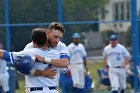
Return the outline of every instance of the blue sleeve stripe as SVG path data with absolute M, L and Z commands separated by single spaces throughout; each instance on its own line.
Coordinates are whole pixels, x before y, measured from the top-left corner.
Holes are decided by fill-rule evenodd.
M 13 64 L 14 58 L 13 59 L 13 54 L 9 52 L 5 51 L 4 50 L 3 59 L 6 61 L 11 61 L 12 65 Z
M 67 58 L 70 62 L 70 57 L 67 55 L 62 55 L 61 54 L 60 59 L 65 58 Z
M 6 61 L 10 61 L 10 57 L 9 52 L 5 51 L 4 51 L 3 55 L 3 59 Z
M 67 53 L 60 53 L 60 55 L 67 55 Z
M 10 60 L 13 65 L 14 61 L 13 55 L 10 51 Z

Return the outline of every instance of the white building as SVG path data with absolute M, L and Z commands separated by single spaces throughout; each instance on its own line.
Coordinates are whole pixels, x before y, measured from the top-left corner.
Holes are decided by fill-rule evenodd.
M 99 15 L 99 21 L 108 21 L 106 22 L 115 20 L 119 21 L 121 20 L 128 21 L 129 19 L 129 22 L 110 22 L 106 24 L 104 23 L 100 23 L 99 26 L 99 31 L 111 30 L 119 32 L 117 31 L 127 31 L 128 29 L 131 25 L 131 20 L 130 22 L 131 18 L 131 0 L 109 0 L 108 4 L 104 7 L 106 8 L 100 10 Z M 137 0 L 137 12 L 139 15 L 140 7 L 140 0 Z

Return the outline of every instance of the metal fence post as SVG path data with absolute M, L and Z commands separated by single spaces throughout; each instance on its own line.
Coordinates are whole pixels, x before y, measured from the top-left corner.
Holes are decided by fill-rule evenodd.
M 138 79 L 137 74 L 138 76 L 137 68 L 139 60 L 138 55 L 139 57 L 139 46 L 138 42 L 139 44 L 138 39 L 138 23 L 137 8 L 137 0 L 131 0 L 131 11 L 132 21 L 131 19 L 132 25 L 132 45 L 133 49 L 134 63 L 134 71 L 135 75 L 134 80 L 134 91 L 137 92 L 138 92 Z
M 62 23 L 62 0 L 58 0 L 58 22 Z M 65 76 L 63 72 L 61 72 L 60 76 L 61 74 L 60 81 L 61 85 L 62 93 L 66 93 L 65 88 Z

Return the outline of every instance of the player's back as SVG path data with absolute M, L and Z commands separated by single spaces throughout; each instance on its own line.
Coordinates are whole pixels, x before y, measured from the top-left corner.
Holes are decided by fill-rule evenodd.
M 25 77 L 26 86 L 30 87 L 35 86 L 56 86 L 58 85 L 59 75 L 59 68 L 54 67 L 54 69 L 56 69 L 58 73 L 56 75 L 54 79 L 52 79 L 44 77 L 39 76 L 39 77 L 27 75 Z M 48 57 L 52 59 L 59 59 L 60 57 L 59 51 L 58 51 L 54 49 L 42 50 L 43 49 L 33 48 L 31 49 L 25 50 L 21 52 L 18 52 L 19 55 L 24 54 L 32 56 L 37 55 L 39 55 L 43 57 Z M 33 68 L 41 70 L 43 70 L 49 66 L 49 64 L 39 63 L 41 62 L 35 62 L 35 63 L 33 67 Z

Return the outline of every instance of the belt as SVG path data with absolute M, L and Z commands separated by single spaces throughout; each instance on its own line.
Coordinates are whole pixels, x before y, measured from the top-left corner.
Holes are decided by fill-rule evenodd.
M 34 91 L 43 90 L 43 87 L 32 87 L 31 86 L 30 91 Z M 56 86 L 52 87 L 47 87 L 51 90 L 58 89 L 55 87 Z
M 32 87 L 31 86 L 30 91 L 34 91 L 43 90 L 43 87 Z
M 122 68 L 122 66 L 116 66 L 118 67 L 113 67 L 116 68 Z
M 55 87 L 49 87 L 50 90 L 56 90 L 58 89 L 54 86 Z

